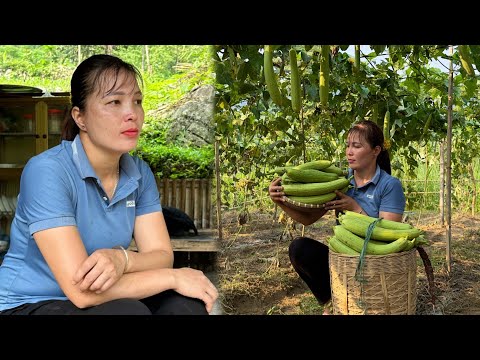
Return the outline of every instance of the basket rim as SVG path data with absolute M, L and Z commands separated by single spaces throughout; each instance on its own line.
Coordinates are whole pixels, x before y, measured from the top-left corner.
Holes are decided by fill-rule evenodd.
M 416 251 L 416 247 L 413 247 L 413 248 L 407 251 L 403 251 L 384 255 L 375 255 L 371 254 L 369 255 L 365 255 L 365 258 L 384 258 L 402 256 L 411 253 L 412 251 Z M 351 258 L 358 258 L 361 254 L 355 255 L 339 253 L 332 251 L 329 247 L 329 255 L 333 256 Z

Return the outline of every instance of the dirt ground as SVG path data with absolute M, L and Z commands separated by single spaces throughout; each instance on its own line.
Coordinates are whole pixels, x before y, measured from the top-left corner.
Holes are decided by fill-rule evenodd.
M 301 235 L 302 226 L 297 223 L 294 227 L 289 220 L 281 217 L 283 212 L 279 209 L 277 215 L 270 213 L 252 213 L 245 224 L 239 225 L 237 212 L 228 212 L 223 214 L 223 240 L 221 250 L 217 255 L 217 272 L 219 281 L 220 299 L 225 313 L 236 315 L 294 314 L 298 315 L 321 314 L 323 310 L 304 283 L 291 266 L 288 256 L 288 246 L 293 238 Z M 424 247 L 433 266 L 434 280 L 433 300 L 429 288 L 425 268 L 420 256 L 417 256 L 417 315 L 464 315 L 480 314 L 480 216 L 452 215 L 450 258 L 450 271 L 448 271 L 446 249 L 446 225 L 441 225 L 438 214 L 420 214 L 412 213 L 407 221 L 425 231 L 425 237 L 430 241 L 430 245 Z M 314 224 L 305 228 L 304 236 L 320 239 L 325 239 L 332 235 L 335 219 L 333 215 L 326 215 Z

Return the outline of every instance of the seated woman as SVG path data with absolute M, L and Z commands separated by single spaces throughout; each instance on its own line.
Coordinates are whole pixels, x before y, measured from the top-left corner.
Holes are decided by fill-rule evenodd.
M 18 205 L 11 228 L 11 243 L 0 270 L 0 314 L 74 314 L 78 315 L 105 314 L 209 314 L 218 296 L 217 289 L 201 271 L 189 268 L 173 269 L 173 253 L 153 173 L 145 162 L 128 154 L 136 146 L 144 121 L 140 73 L 136 68 L 116 57 L 107 55 L 94 55 L 81 63 L 74 72 L 71 81 L 71 113 L 65 123 L 62 143 L 30 159 L 23 170 Z M 134 236 L 138 252 L 126 250 Z

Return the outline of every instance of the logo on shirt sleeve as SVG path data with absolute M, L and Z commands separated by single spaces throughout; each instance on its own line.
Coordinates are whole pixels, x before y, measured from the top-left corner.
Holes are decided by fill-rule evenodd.
M 126 203 L 126 207 L 135 207 L 135 200 L 127 200 Z

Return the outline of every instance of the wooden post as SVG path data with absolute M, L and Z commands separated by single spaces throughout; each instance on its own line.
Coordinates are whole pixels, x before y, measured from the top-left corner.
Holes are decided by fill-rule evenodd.
M 185 200 L 185 193 L 187 185 L 187 181 L 186 179 L 182 179 L 181 182 L 181 207 L 180 207 L 184 212 L 186 207 Z
M 446 180 L 446 203 L 447 217 L 446 240 L 446 257 L 447 269 L 450 274 L 451 270 L 451 154 L 452 132 L 452 118 L 453 96 L 453 62 L 452 57 L 450 61 L 449 71 L 448 94 L 447 128 L 447 148 L 446 169 L 447 173 Z M 453 57 L 453 46 L 450 46 L 450 56 Z
M 176 184 L 177 180 L 173 179 L 172 178 L 170 186 L 171 190 L 171 202 L 170 202 L 172 207 L 177 207 L 175 206 L 176 202 Z
M 425 174 L 424 185 L 423 204 L 424 209 L 426 204 L 427 200 L 427 197 L 429 192 L 428 185 L 429 168 L 428 153 L 428 143 L 426 140 L 425 151 Z M 420 220 L 420 217 L 417 219 Z
M 201 195 L 200 188 L 200 181 L 199 179 L 195 179 L 194 181 L 193 179 L 193 211 L 194 209 L 193 215 L 194 213 L 193 218 L 195 226 L 198 228 L 201 226 L 201 213 L 202 205 L 201 201 L 202 199 L 200 193 Z
M 163 179 L 157 178 L 156 179 L 157 187 L 159 192 L 160 200 L 161 204 L 165 204 L 165 197 L 164 192 Z
M 185 194 L 185 210 L 184 210 L 186 214 L 193 218 L 192 198 L 192 181 L 191 179 L 187 179 L 186 181 Z
M 219 150 L 219 146 L 218 141 L 215 141 L 215 162 L 216 184 L 216 200 L 217 218 L 218 236 L 220 241 L 222 241 L 223 237 L 222 229 L 221 214 L 221 190 L 220 169 Z
M 468 167 L 469 174 L 471 178 L 471 183 L 472 181 L 473 187 L 472 202 L 471 215 L 472 217 L 475 216 L 476 200 L 477 195 L 476 190 L 476 182 L 473 165 L 471 162 Z
M 208 227 L 208 217 L 207 217 L 209 198 L 208 200 L 207 193 L 208 193 L 207 188 L 209 186 L 209 182 L 208 179 L 202 179 L 201 182 L 201 192 L 202 214 L 202 218 L 201 227 L 204 229 Z
M 181 209 L 182 207 L 182 199 L 181 184 L 181 180 L 176 180 L 175 183 L 175 207 Z
M 173 206 L 174 202 L 173 204 L 173 180 L 171 179 L 166 179 L 167 198 L 167 202 L 168 206 Z
M 171 197 L 170 192 L 170 186 L 169 179 L 163 179 L 163 188 L 165 195 L 165 196 L 163 200 L 165 203 L 165 205 L 170 206 L 170 201 Z
M 445 224 L 445 167 L 444 146 L 444 142 L 442 139 L 439 143 L 440 165 L 440 176 L 439 193 L 440 197 L 439 199 L 440 217 L 440 221 L 442 226 L 446 225 Z
M 208 179 L 207 196 L 208 201 L 207 210 L 207 216 L 208 227 L 213 229 L 214 219 L 213 217 L 214 213 L 212 205 L 212 179 Z

